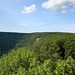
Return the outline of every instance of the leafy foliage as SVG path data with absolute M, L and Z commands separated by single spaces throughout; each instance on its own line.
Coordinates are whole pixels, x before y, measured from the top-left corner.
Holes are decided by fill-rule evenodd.
M 3 55 L 3 57 L 1 57 L 0 62 L 0 75 L 74 75 L 75 73 L 75 60 L 70 56 L 65 60 L 58 59 L 58 61 L 55 61 L 57 62 L 51 60 L 51 59 L 44 60 L 44 62 L 43 63 L 36 58 L 39 58 L 35 56 L 37 55 L 33 54 L 35 53 L 28 50 L 24 50 L 27 48 L 23 48 L 21 49 L 16 50 L 18 51 L 13 50 L 12 52 L 8 53 L 8 55 Z

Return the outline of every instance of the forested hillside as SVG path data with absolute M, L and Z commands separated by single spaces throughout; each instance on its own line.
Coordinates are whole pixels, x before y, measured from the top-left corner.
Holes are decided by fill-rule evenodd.
M 25 42 L 27 37 L 27 40 L 29 36 L 30 38 L 30 34 L 25 34 L 21 33 L 23 34 L 17 33 L 12 33 L 0 32 L 0 52 L 1 56 L 3 53 L 7 53 L 12 49 L 16 47 L 17 43 L 21 42 L 19 41 L 21 40 L 25 40 Z
M 0 54 L 3 54 L 0 59 L 0 75 L 75 75 L 75 34 L 73 33 L 29 33 L 31 34 L 22 33 L 24 34 L 20 33 L 0 33 L 0 46 L 1 50 L 0 51 L 3 52 Z M 3 53 L 7 53 L 5 54 L 4 55 Z
M 24 47 L 30 48 L 30 46 L 32 46 L 38 37 L 39 38 L 43 37 L 43 39 L 46 35 L 47 36 L 54 34 L 60 34 L 58 33 L 30 33 L 32 34 L 28 33 L 14 33 L 4 32 L 0 32 L 0 56 L 4 54 L 3 53 L 5 54 L 11 51 L 11 49 L 16 49 Z

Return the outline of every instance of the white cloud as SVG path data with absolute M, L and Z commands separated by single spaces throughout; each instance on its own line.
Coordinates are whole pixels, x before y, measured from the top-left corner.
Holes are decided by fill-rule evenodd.
M 18 24 L 21 26 L 27 26 L 27 24 Z
M 72 8 L 75 8 L 75 0 L 49 0 L 43 3 L 42 3 L 42 6 L 43 8 L 50 9 L 50 11 L 54 12 L 54 13 L 60 13 L 61 12 L 61 13 L 66 13 L 68 11 L 67 8 L 73 9 Z M 70 7 L 70 6 L 72 6 Z M 71 7 L 73 7 L 71 8 Z
M 35 12 L 36 8 L 36 6 L 34 4 L 29 7 L 24 6 L 23 10 L 22 11 L 23 15 L 24 14 Z

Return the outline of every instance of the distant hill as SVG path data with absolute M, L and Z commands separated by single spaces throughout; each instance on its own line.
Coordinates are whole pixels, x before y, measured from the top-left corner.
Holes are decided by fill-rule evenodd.
M 39 36 L 39 38 L 42 37 L 43 37 L 54 34 L 59 34 L 57 33 L 18 33 L 4 32 L 0 32 L 0 55 L 4 54 L 2 53 L 8 53 L 11 49 L 15 48 L 16 49 L 26 46 L 25 47 L 29 48 Z
M 31 35 L 29 34 L 17 33 L 12 33 L 4 32 L 0 32 L 0 50 L 1 56 L 3 53 L 7 53 L 12 49 L 16 47 L 16 44 L 20 42 L 20 40 L 26 40 L 26 38 L 27 38 Z
M 70 33 L 60 33 L 60 32 L 41 32 L 41 33 L 11 33 L 11 32 L 0 32 L 0 56 L 3 55 L 3 52 L 5 54 L 9 52 L 13 49 L 17 50 L 19 48 L 25 47 L 28 48 L 28 49 L 31 48 L 34 45 L 37 38 L 39 38 L 40 40 L 43 40 L 44 38 L 49 38 L 49 37 L 56 37 L 56 35 L 63 35 L 63 34 L 65 35 L 68 34 L 71 35 Z M 52 38 L 51 38 L 52 39 Z M 53 39 L 54 39 L 54 38 Z

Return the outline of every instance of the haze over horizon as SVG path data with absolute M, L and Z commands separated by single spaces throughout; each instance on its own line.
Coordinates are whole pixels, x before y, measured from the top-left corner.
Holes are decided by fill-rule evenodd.
M 70 32 L 75 33 L 75 0 L 40 0 L 42 1 L 38 0 L 37 1 L 35 0 L 1 0 L 0 3 L 0 32 L 19 32 L 24 33 L 39 32 Z

